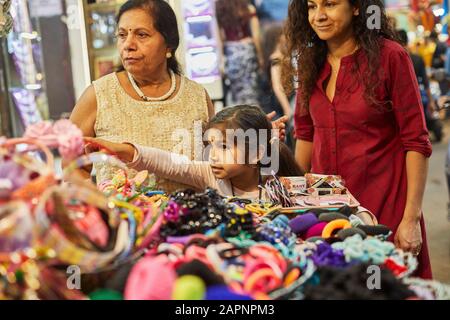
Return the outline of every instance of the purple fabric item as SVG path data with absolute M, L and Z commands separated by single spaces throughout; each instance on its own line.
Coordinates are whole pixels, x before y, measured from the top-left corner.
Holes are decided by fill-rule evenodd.
M 326 222 L 319 222 L 308 229 L 302 238 L 305 239 L 307 239 L 312 237 L 321 236 L 323 230 L 328 223 Z
M 341 267 L 345 267 L 349 265 L 345 260 L 345 256 L 342 250 L 336 250 L 331 247 L 328 243 L 322 242 L 318 244 L 316 252 L 311 256 L 311 258 L 316 266 L 328 266 Z
M 226 286 L 222 285 L 218 285 L 216 286 L 212 286 L 208 287 L 205 300 L 253 300 L 250 296 L 239 294 L 232 291 Z
M 186 244 L 192 239 L 197 239 L 195 238 L 202 239 L 207 239 L 207 237 L 205 235 L 201 234 L 191 234 L 193 235 L 181 236 L 168 236 L 166 240 L 167 243 L 177 243 Z
M 318 219 L 315 214 L 311 213 L 307 213 L 299 216 L 291 220 L 290 219 L 289 225 L 294 233 L 299 234 L 304 232 L 314 225 L 318 223 Z

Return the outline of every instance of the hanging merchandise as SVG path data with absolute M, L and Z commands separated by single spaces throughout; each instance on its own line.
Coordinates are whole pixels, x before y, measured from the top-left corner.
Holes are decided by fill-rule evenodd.
M 0 0 L 0 38 L 3 37 L 7 36 L 10 31 L 11 31 L 13 24 L 13 20 L 11 15 L 9 11 L 11 4 L 11 0 Z

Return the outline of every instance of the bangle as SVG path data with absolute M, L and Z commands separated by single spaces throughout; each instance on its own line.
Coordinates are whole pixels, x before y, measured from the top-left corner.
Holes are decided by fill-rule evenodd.
M 15 252 L 19 250 L 24 250 L 30 247 L 33 240 L 33 230 L 34 222 L 28 205 L 22 201 L 12 201 L 0 206 L 0 253 L 11 252 Z
M 31 180 L 17 189 L 12 191 L 10 195 L 11 199 L 17 199 L 30 200 L 34 198 L 38 198 L 48 187 L 56 184 L 56 179 L 54 175 L 54 158 L 48 147 L 37 140 L 29 138 L 18 138 L 16 139 L 10 139 L 3 143 L 0 147 L 7 149 L 11 147 L 14 147 L 19 144 L 26 144 L 41 150 L 45 155 L 46 159 L 45 163 L 40 162 L 34 157 L 14 151 L 11 158 L 14 163 L 38 174 L 38 177 Z M 6 152 L 10 153 L 12 151 L 8 150 Z M 19 177 L 14 177 L 15 179 L 19 179 Z
M 338 219 L 330 222 L 326 225 L 322 232 L 322 238 L 326 238 L 324 239 L 330 238 L 335 230 L 340 229 L 344 229 L 351 228 L 351 225 L 349 221 L 347 220 L 342 219 Z
M 261 259 L 257 259 L 253 261 L 248 263 L 247 263 L 245 268 L 244 277 L 247 278 L 252 274 L 259 269 L 268 268 L 272 269 L 275 275 L 279 278 L 283 278 L 283 272 L 281 268 L 275 261 L 267 259 L 263 260 Z
M 116 198 L 114 198 L 110 201 L 118 208 L 125 208 L 127 213 L 121 218 L 126 218 L 130 215 L 128 215 L 128 211 L 130 211 L 134 214 L 134 218 L 136 219 L 137 224 L 141 224 L 144 218 L 144 215 L 141 209 L 138 207 L 125 201 L 119 200 Z
M 44 247 L 53 249 L 55 254 L 55 258 L 64 263 L 72 265 L 79 265 L 82 271 L 88 273 L 101 268 L 109 264 L 121 253 L 125 250 L 129 241 L 128 223 L 125 221 L 120 221 L 114 213 L 108 207 L 107 199 L 90 190 L 80 188 L 55 186 L 46 191 L 41 197 L 35 211 L 37 235 L 39 236 L 39 243 Z M 95 203 L 95 206 L 104 210 L 104 212 L 109 213 L 109 225 L 112 230 L 109 240 L 111 249 L 105 252 L 101 252 L 90 250 L 80 246 L 69 240 L 63 230 L 69 227 L 68 225 L 61 225 L 50 221 L 46 209 L 48 200 L 56 195 L 61 196 L 70 196 L 77 199 L 82 199 L 83 195 L 86 197 L 82 200 L 86 203 Z M 67 215 L 67 212 L 58 212 L 55 210 L 61 210 L 60 206 L 56 206 L 53 215 Z M 82 237 L 77 237 L 78 242 L 82 240 Z M 98 202 L 90 202 L 98 200 Z M 71 239 L 76 239 L 72 236 Z M 76 195 L 80 197 L 73 197 Z M 70 221 L 70 219 L 65 220 Z
M 254 293 L 260 291 L 267 292 L 273 290 L 281 285 L 281 279 L 277 277 L 273 270 L 269 268 L 262 268 L 253 273 L 245 280 L 244 285 L 244 290 L 249 293 Z
M 127 166 L 121 161 L 114 157 L 99 152 L 95 152 L 87 155 L 84 155 L 72 161 L 63 171 L 63 175 L 64 179 L 68 179 L 71 174 L 77 169 L 81 168 L 87 165 L 90 165 L 96 163 L 106 163 L 112 166 L 115 166 L 122 170 L 126 173 L 128 170 Z
M 127 246 L 124 251 L 123 251 L 119 257 L 119 261 L 120 261 L 128 257 L 132 251 L 136 240 L 136 221 L 135 217 L 131 211 L 127 210 L 126 213 L 129 225 L 128 224 L 129 232 L 129 240 Z

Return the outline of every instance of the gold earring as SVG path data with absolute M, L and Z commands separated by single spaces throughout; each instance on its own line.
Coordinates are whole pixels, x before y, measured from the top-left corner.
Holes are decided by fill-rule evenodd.
M 167 52 L 166 57 L 167 59 L 168 57 L 168 59 L 172 57 L 172 53 L 171 52 Z

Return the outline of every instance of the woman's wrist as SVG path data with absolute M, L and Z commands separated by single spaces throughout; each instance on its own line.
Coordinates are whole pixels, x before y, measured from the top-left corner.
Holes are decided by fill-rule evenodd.
M 421 207 L 417 206 L 410 205 L 406 205 L 403 218 L 402 221 L 412 223 L 416 223 L 420 222 L 421 216 L 422 216 L 422 212 Z
M 119 152 L 118 151 L 118 156 L 122 161 L 127 162 L 132 162 L 133 160 L 136 149 L 133 144 L 127 143 L 123 143 L 121 148 Z

